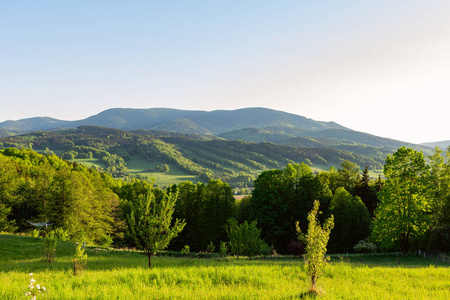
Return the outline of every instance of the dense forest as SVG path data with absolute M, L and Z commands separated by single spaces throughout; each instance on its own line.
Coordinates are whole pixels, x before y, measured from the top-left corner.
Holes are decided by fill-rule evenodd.
M 136 179 L 128 181 L 116 178 L 106 172 L 64 160 L 51 153 L 44 155 L 29 149 L 8 148 L 0 151 L 0 231 L 11 232 L 37 232 L 41 223 L 40 234 L 54 229 L 60 239 L 85 242 L 97 245 L 138 246 L 132 226 L 133 213 L 142 199 L 150 197 L 156 202 L 171 198 L 175 202 L 172 221 L 183 220 L 185 227 L 170 244 L 170 249 L 179 250 L 187 245 L 194 251 L 219 249 L 229 238 L 228 230 L 231 224 L 249 224 L 260 231 L 262 240 L 278 253 L 301 254 L 304 246 L 298 241 L 295 224 L 299 222 L 300 228 L 307 228 L 307 215 L 316 199 L 320 201 L 321 219 L 334 214 L 335 227 L 332 231 L 329 246 L 330 252 L 352 252 L 359 241 L 364 240 L 378 246 L 380 250 L 396 250 L 409 251 L 415 249 L 449 250 L 450 217 L 450 175 L 449 150 L 445 155 L 438 149 L 428 158 L 413 149 L 403 147 L 387 157 L 384 167 L 385 178 L 370 179 L 367 167 L 361 172 L 356 163 L 344 159 L 339 167 L 320 172 L 313 172 L 308 164 L 288 163 L 281 169 L 268 169 L 257 176 L 252 193 L 240 200 L 236 200 L 229 184 L 219 179 L 210 179 L 207 183 L 186 181 L 164 188 L 156 187 L 154 182 Z M 103 155 L 95 148 L 75 148 L 89 150 L 94 155 Z M 68 143 L 62 139 L 61 144 Z

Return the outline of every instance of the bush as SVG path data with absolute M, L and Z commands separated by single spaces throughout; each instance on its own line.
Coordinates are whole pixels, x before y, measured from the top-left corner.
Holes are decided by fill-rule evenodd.
M 76 249 L 76 253 L 75 254 L 73 272 L 74 276 L 75 276 L 81 273 L 84 269 L 87 263 L 87 255 L 81 245 L 82 244 L 79 244 Z
M 58 240 L 65 241 L 69 241 L 69 233 L 67 231 L 62 228 L 58 228 L 54 230 L 54 232 Z
M 113 242 L 113 238 L 109 235 L 106 234 L 102 236 L 98 241 L 99 246 L 105 247 L 109 247 Z
M 190 252 L 190 247 L 187 245 L 186 245 L 181 249 L 180 254 L 183 255 L 188 255 Z
M 364 240 L 361 240 L 353 247 L 355 251 L 365 253 L 371 253 L 376 252 L 376 246 L 373 244 Z

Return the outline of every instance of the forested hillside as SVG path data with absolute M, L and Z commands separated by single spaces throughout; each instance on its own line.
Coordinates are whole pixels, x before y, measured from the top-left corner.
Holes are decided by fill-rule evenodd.
M 280 169 L 288 163 L 306 163 L 316 170 L 327 170 L 331 167 L 338 167 L 345 159 L 354 162 L 362 169 L 367 166 L 370 170 L 381 170 L 386 151 L 371 147 L 358 145 L 338 145 L 343 149 L 335 149 L 312 144 L 307 147 L 302 146 L 280 145 L 268 142 L 253 143 L 240 140 L 226 140 L 210 135 L 168 133 L 170 132 L 147 130 L 129 131 L 93 126 L 80 126 L 79 128 L 52 132 L 39 132 L 17 136 L 0 138 L 0 148 L 30 148 L 45 154 L 53 152 L 63 159 L 83 163 L 104 170 L 118 178 L 130 179 L 133 177 L 148 180 L 152 177 L 162 177 L 171 175 L 175 177 L 192 176 L 190 180 L 206 182 L 212 179 L 220 179 L 234 187 L 245 187 L 251 185 L 258 174 L 267 169 Z

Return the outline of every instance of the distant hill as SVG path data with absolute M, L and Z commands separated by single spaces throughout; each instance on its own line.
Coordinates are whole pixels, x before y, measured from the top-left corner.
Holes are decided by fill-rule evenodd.
M 307 146 L 283 145 L 265 141 L 256 143 L 236 140 L 227 140 L 210 134 L 206 135 L 168 132 L 155 130 L 143 130 L 127 131 L 111 128 L 95 126 L 81 126 L 76 129 L 70 129 L 59 131 L 43 131 L 27 134 L 0 138 L 0 148 L 31 148 L 45 154 L 55 153 L 64 159 L 81 162 L 106 171 L 117 177 L 135 177 L 148 180 L 153 177 L 158 179 L 156 183 L 170 184 L 177 180 L 185 179 L 204 181 L 214 178 L 219 178 L 234 187 L 243 187 L 251 185 L 258 174 L 267 169 L 282 168 L 289 163 L 308 163 L 315 171 L 326 170 L 332 166 L 339 167 L 342 161 L 349 160 L 358 164 L 361 169 L 367 166 L 374 171 L 382 169 L 386 152 L 374 147 L 355 145 L 341 145 L 342 149 L 322 146 L 325 138 L 318 138 L 315 144 L 311 138 L 303 138 L 312 142 Z M 170 171 L 163 175 L 158 167 L 167 163 Z
M 443 150 L 447 149 L 450 145 L 450 141 L 439 141 L 441 142 L 436 142 L 422 143 L 421 145 L 423 146 L 432 148 L 437 147 L 441 148 Z
M 272 126 L 289 126 L 293 128 L 313 130 L 336 129 L 344 129 L 344 127 L 332 122 L 320 122 L 301 116 L 265 108 L 247 108 L 235 110 L 198 111 L 182 110 L 162 108 L 138 109 L 117 108 L 107 110 L 82 120 L 74 121 L 63 121 L 45 117 L 39 117 L 14 121 L 8 121 L 0 123 L 0 129 L 22 133 L 47 130 L 55 128 L 74 128 L 84 125 L 92 125 L 126 130 L 149 129 L 155 129 L 173 131 L 185 133 L 197 133 L 201 134 L 210 133 L 215 135 L 244 128 L 264 128 Z
M 285 145 L 307 147 L 329 147 L 339 149 L 365 145 L 386 151 L 392 151 L 404 145 L 426 152 L 430 151 L 427 145 L 416 145 L 404 142 L 383 138 L 349 129 L 333 122 L 324 122 L 312 120 L 302 116 L 265 108 L 247 108 L 235 110 L 198 111 L 161 108 L 140 109 L 122 108 L 115 108 L 106 110 L 96 115 L 77 121 L 63 121 L 46 117 L 39 117 L 14 121 L 8 121 L 0 123 L 0 137 L 29 133 L 37 131 L 52 131 L 89 125 L 105 127 L 129 131 L 142 130 L 149 130 L 198 135 L 218 136 L 223 139 L 260 143 L 269 142 Z

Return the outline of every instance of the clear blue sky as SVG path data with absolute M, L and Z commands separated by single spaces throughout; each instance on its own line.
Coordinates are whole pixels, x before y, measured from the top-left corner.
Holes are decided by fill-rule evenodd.
M 24 1 L 0 1 L 0 122 L 38 116 L 47 116 L 65 120 L 81 119 L 113 107 L 151 108 L 164 107 L 201 110 L 232 109 L 257 106 L 271 108 L 305 116 L 316 120 L 333 121 L 352 129 L 411 142 L 450 140 L 449 120 L 450 109 L 450 1 L 379 0 L 365 1 L 299 1 L 194 1 Z

